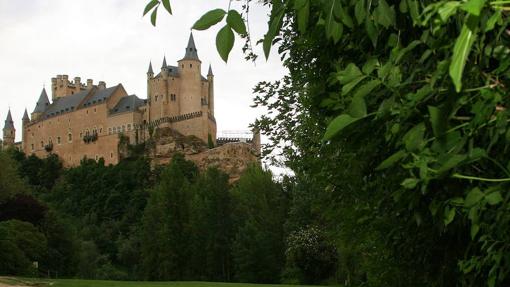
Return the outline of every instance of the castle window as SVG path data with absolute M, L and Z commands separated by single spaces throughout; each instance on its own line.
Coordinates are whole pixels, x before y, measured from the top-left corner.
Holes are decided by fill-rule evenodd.
M 61 142 L 61 137 L 57 137 L 57 144 L 59 144 L 60 146 Z
M 192 64 L 190 64 L 190 68 L 192 68 Z
M 95 157 L 96 162 L 97 161 L 99 160 L 99 156 L 97 154 Z
M 113 158 L 113 152 L 111 152 L 110 155 L 111 158 Z
M 72 135 L 70 132 L 68 135 L 68 142 L 72 142 Z
M 115 127 L 113 127 L 113 133 L 116 133 L 117 132 L 117 128 Z
M 182 64 L 181 67 L 184 68 L 184 64 Z
M 108 128 L 108 134 L 110 135 L 112 132 L 112 128 L 110 128 L 112 127 Z
M 131 129 L 131 124 L 128 124 L 127 126 L 127 130 L 130 131 Z
M 34 144 L 31 144 L 31 150 L 34 151 L 35 147 L 34 149 Z

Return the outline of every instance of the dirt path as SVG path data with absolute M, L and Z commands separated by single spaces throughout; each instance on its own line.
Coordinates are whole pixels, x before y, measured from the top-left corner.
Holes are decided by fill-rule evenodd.
M 36 285 L 31 285 L 33 284 L 27 285 L 27 282 L 24 282 L 16 278 L 8 277 L 0 277 L 0 287 L 29 287 L 38 286 Z

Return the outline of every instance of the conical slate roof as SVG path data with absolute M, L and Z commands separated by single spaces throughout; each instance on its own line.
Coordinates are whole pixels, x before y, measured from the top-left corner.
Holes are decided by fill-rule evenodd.
M 5 121 L 4 129 L 14 129 L 14 124 L 12 118 L 10 109 L 9 109 L 7 117 Z
M 146 73 L 150 74 L 154 74 L 152 66 L 152 64 L 150 61 L 148 72 Z
M 23 122 L 27 121 L 31 121 L 30 120 L 26 107 L 24 113 L 22 120 Z
M 212 76 L 215 74 L 213 74 L 211 65 L 209 65 L 209 68 L 207 76 Z
M 199 60 L 199 59 L 197 51 L 194 40 L 193 34 L 191 32 L 189 39 L 188 44 L 186 48 L 186 52 L 184 57 L 183 60 L 185 59 L 188 60 Z
M 162 64 L 162 68 L 166 68 L 167 66 L 166 60 L 166 56 L 164 56 L 163 63 Z
M 50 104 L 45 88 L 44 87 L 34 110 L 33 113 L 44 113 Z

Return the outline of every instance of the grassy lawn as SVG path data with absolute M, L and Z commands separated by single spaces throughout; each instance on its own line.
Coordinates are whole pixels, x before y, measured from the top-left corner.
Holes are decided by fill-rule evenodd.
M 272 285 L 268 284 L 264 285 L 260 284 L 226 283 L 198 282 L 142 282 L 120 281 L 85 280 L 66 279 L 52 280 L 22 279 L 4 278 L 0 278 L 0 283 L 6 283 L 13 286 L 19 285 L 38 286 L 45 287 L 43 286 L 66 287 L 136 287 L 134 286 L 146 287 L 205 287 L 209 286 L 214 287 L 299 287 L 304 285 Z

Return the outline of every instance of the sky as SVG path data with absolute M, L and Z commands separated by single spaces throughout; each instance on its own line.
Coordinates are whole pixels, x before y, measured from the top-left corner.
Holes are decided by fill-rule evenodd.
M 148 17 L 142 17 L 142 12 L 148 0 L 38 0 L 22 1 L 0 0 L 0 123 L 2 127 L 10 107 L 17 131 L 16 140 L 21 141 L 21 120 L 25 107 L 31 114 L 44 85 L 51 99 L 51 78 L 61 74 L 68 74 L 70 80 L 79 75 L 82 82 L 92 78 L 95 84 L 102 79 L 110 87 L 122 83 L 128 93 L 146 99 L 146 73 L 151 60 L 157 74 L 165 54 L 168 65 L 174 65 L 183 57 L 192 25 L 203 13 L 216 8 L 227 8 L 229 0 L 171 0 L 173 17 L 160 7 L 157 26 L 153 28 Z M 248 126 L 264 111 L 250 107 L 253 98 L 252 89 L 259 82 L 279 79 L 286 73 L 277 54 L 273 53 L 268 62 L 264 59 L 261 47 L 256 45 L 255 50 L 260 56 L 255 64 L 245 61 L 241 50 L 244 40 L 237 38 L 227 65 L 222 61 L 215 48 L 216 32 L 222 27 L 218 25 L 209 30 L 193 32 L 199 56 L 202 62 L 202 74 L 206 76 L 209 63 L 215 75 L 215 113 L 219 134 L 226 131 L 248 130 Z M 250 13 L 250 31 L 254 40 L 260 39 L 267 29 L 267 9 L 255 4 Z M 234 7 L 240 8 L 240 2 L 234 1 Z

